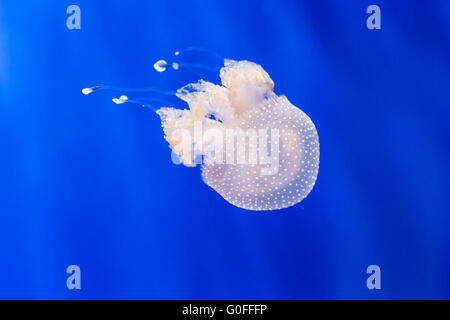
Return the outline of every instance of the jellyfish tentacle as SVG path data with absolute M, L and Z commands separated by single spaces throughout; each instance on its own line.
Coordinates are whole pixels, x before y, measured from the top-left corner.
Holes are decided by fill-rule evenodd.
M 202 47 L 196 46 L 191 46 L 174 52 L 174 55 L 177 56 L 186 52 L 194 51 L 199 52 L 204 52 L 209 54 L 223 61 L 224 59 L 222 56 L 217 53 L 213 51 Z
M 173 70 L 179 70 L 180 68 L 193 69 L 203 69 L 216 72 L 220 70 L 220 67 L 209 66 L 204 64 L 190 63 L 168 62 L 164 60 L 158 60 L 154 65 L 154 69 L 159 72 L 163 72 L 167 70 L 168 67 L 172 67 Z
M 156 107 L 152 105 L 139 100 L 130 99 L 126 102 L 137 104 L 150 109 L 154 112 L 156 113 L 159 108 Z
M 204 76 L 195 70 L 197 69 L 201 69 L 216 72 L 220 71 L 220 67 L 216 67 L 210 66 L 203 64 L 188 63 L 170 62 L 161 59 L 156 62 L 153 66 L 155 70 L 159 72 L 163 72 L 167 70 L 168 67 L 170 67 L 174 70 L 184 69 L 188 70 L 196 75 L 200 77 Z
M 129 99 L 128 96 L 123 95 L 118 98 L 113 98 L 112 101 L 117 104 L 129 103 L 141 105 L 142 106 L 150 109 L 156 113 L 156 111 L 159 109 L 154 106 L 146 102 L 139 99 Z
M 178 67 L 185 68 L 196 68 L 203 69 L 211 71 L 219 71 L 220 69 L 220 67 L 214 67 L 203 64 L 187 63 L 177 63 Z M 176 68 L 175 70 L 177 70 Z
M 176 92 L 168 91 L 152 87 L 142 88 L 124 88 L 109 86 L 104 85 L 100 85 L 100 86 L 87 87 L 87 88 L 82 89 L 82 93 L 86 95 L 88 95 L 93 92 L 103 90 L 113 91 L 130 92 L 143 92 L 141 93 L 150 92 L 157 93 L 165 95 L 175 96 Z
M 133 100 L 137 101 L 148 102 L 154 102 L 160 104 L 164 106 L 173 105 L 173 103 L 165 100 L 153 98 L 145 97 L 141 97 L 143 98 L 134 98 Z
M 156 61 L 153 66 L 156 71 L 161 72 L 165 72 L 168 67 L 172 67 L 174 70 L 178 70 L 179 68 L 179 64 L 176 62 L 168 62 L 162 59 L 161 59 L 157 61 Z

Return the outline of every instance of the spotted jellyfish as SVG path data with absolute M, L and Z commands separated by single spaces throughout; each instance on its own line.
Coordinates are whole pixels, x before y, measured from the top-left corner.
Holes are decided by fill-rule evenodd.
M 104 86 L 99 86 L 82 89 L 84 95 L 102 89 L 142 92 L 156 92 L 175 95 L 187 103 L 190 109 L 181 109 L 170 107 L 156 108 L 145 99 L 130 99 L 125 94 L 112 100 L 118 104 L 129 102 L 148 107 L 157 113 L 161 119 L 164 136 L 178 161 L 188 167 L 200 165 L 203 181 L 231 204 L 244 209 L 257 211 L 283 209 L 299 203 L 309 194 L 316 182 L 319 166 L 319 139 L 315 126 L 309 117 L 282 95 L 278 97 L 274 92 L 274 83 L 267 72 L 258 64 L 248 61 L 239 61 L 224 59 L 224 65 L 220 70 L 221 86 L 202 80 L 185 86 L 172 93 L 152 88 L 140 89 L 123 89 Z M 161 60 L 154 63 L 155 70 L 162 72 L 170 67 L 176 71 L 181 67 L 189 68 L 195 66 Z

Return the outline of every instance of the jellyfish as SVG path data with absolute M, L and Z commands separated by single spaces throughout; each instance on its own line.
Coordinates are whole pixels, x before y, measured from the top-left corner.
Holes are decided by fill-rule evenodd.
M 101 86 L 82 89 L 84 94 L 89 94 L 96 90 L 105 89 L 140 92 L 151 92 L 176 96 L 187 103 L 188 109 L 182 109 L 166 106 L 157 108 L 147 99 L 131 99 L 125 95 L 112 99 L 116 104 L 135 103 L 151 109 L 160 117 L 163 131 L 173 155 L 178 162 L 188 167 L 200 166 L 202 180 L 229 203 L 243 209 L 257 211 L 277 210 L 290 207 L 302 201 L 312 190 L 317 178 L 319 166 L 319 142 L 317 130 L 311 119 L 301 110 L 290 102 L 286 96 L 275 94 L 273 81 L 265 70 L 259 65 L 251 61 L 224 59 L 219 72 L 221 85 L 202 80 L 186 85 L 174 92 L 160 90 L 155 88 L 137 89 L 133 90 Z M 169 68 L 174 70 L 199 66 L 194 64 L 170 63 L 160 59 L 154 64 L 155 71 L 162 72 Z

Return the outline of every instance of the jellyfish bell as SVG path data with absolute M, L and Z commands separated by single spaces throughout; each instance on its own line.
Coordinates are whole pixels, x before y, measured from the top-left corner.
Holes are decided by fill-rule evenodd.
M 317 131 L 312 121 L 303 111 L 291 104 L 285 96 L 278 96 L 273 92 L 274 84 L 267 72 L 257 64 L 247 61 L 226 60 L 225 65 L 220 71 L 221 85 L 217 85 L 201 80 L 178 90 L 176 95 L 188 103 L 190 109 L 181 113 L 174 108 L 162 108 L 157 111 L 161 118 L 166 140 L 182 161 L 188 161 L 187 165 L 192 166 L 191 158 L 186 155 L 192 154 L 191 144 L 182 144 L 175 134 L 181 128 L 190 134 L 194 144 L 204 144 L 207 150 L 216 149 L 221 150 L 220 161 L 216 161 L 215 155 L 204 151 L 207 158 L 201 165 L 201 172 L 204 182 L 218 192 L 225 200 L 238 207 L 250 210 L 274 210 L 292 206 L 303 200 L 313 188 L 317 177 L 319 165 L 319 143 Z M 196 123 L 202 124 L 203 131 L 213 129 L 222 133 L 223 139 L 209 144 L 199 140 L 194 133 Z M 239 138 L 242 142 L 240 149 L 238 144 Z M 252 132 L 257 137 L 252 139 Z M 215 120 L 209 116 L 214 115 Z
M 274 92 L 274 83 L 267 72 L 258 64 L 248 61 L 238 61 L 226 59 L 220 71 L 221 86 L 202 80 L 179 89 L 173 94 L 188 104 L 189 109 L 179 109 L 171 107 L 156 108 L 124 95 L 112 100 L 118 104 L 129 102 L 149 106 L 160 116 L 165 138 L 178 162 L 190 168 L 200 164 L 203 181 L 230 203 L 238 207 L 249 210 L 274 210 L 290 207 L 302 201 L 311 191 L 317 178 L 319 166 L 319 141 L 317 131 L 311 119 L 284 96 L 277 96 Z M 155 64 L 155 68 L 171 66 L 174 71 L 186 65 L 181 63 L 172 63 L 158 64 L 161 60 Z M 83 93 L 88 94 L 100 87 L 85 88 Z M 179 55 L 183 51 L 177 51 L 174 55 Z M 202 161 L 196 161 L 200 154 Z

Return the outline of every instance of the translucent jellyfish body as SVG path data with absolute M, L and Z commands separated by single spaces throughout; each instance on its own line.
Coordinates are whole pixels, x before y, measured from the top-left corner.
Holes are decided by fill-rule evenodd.
M 165 138 L 173 152 L 185 166 L 201 165 L 201 172 L 204 182 L 216 191 L 228 202 L 238 207 L 250 210 L 275 210 L 292 206 L 303 200 L 313 188 L 318 174 L 319 164 L 319 141 L 316 129 L 310 118 L 298 108 L 291 104 L 285 96 L 278 96 L 273 92 L 274 84 L 272 80 L 260 65 L 247 61 L 225 60 L 225 66 L 220 69 L 221 86 L 202 80 L 179 89 L 175 95 L 189 104 L 189 111 L 165 107 L 156 111 L 161 118 Z

